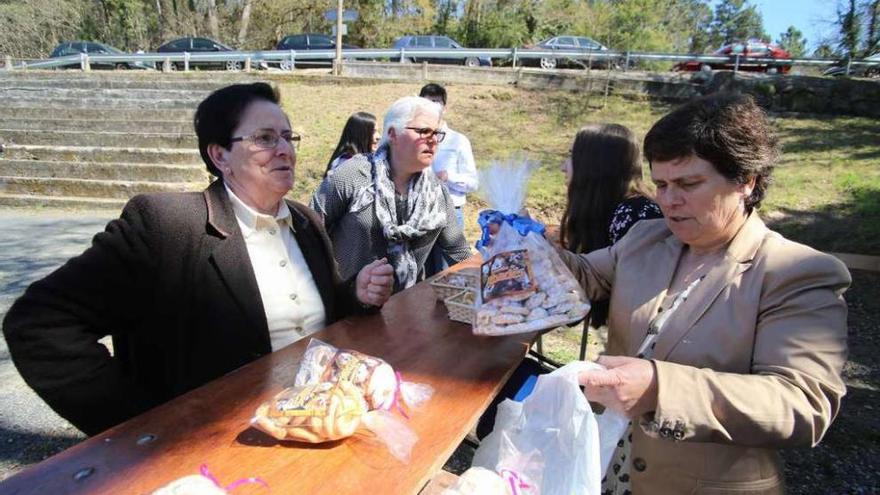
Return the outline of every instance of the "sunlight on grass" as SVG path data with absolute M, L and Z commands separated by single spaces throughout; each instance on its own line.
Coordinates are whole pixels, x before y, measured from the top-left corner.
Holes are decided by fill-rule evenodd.
M 820 249 L 880 255 L 880 138 L 880 122 L 866 118 L 846 117 L 785 117 L 772 118 L 784 151 L 775 173 L 775 181 L 760 212 L 782 234 Z M 450 84 L 446 118 L 451 127 L 469 136 L 479 168 L 495 160 L 524 156 L 540 164 L 531 179 L 527 208 L 537 218 L 548 223 L 559 223 L 565 202 L 564 180 L 559 168 L 579 128 L 589 123 L 616 122 L 630 127 L 641 139 L 653 123 L 672 108 L 666 103 L 637 99 L 558 91 L 525 90 L 508 87 Z M 380 119 L 389 105 L 400 96 L 417 94 L 421 84 L 366 81 L 329 81 L 325 79 L 292 78 L 280 84 L 284 106 L 296 130 L 304 134 L 303 145 L 298 157 L 297 181 L 291 196 L 307 203 L 319 183 L 347 116 L 357 111 L 370 111 Z M 470 242 L 477 238 L 476 212 L 486 204 L 474 196 L 468 207 L 467 232 Z

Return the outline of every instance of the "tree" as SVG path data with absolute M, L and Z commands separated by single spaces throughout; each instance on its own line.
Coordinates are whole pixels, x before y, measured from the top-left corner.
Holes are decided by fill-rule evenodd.
M 816 48 L 812 54 L 813 57 L 822 58 L 840 58 L 840 54 L 835 50 L 831 42 L 827 41 L 822 41 Z
M 806 48 L 805 48 L 807 40 L 803 38 L 803 33 L 793 26 L 789 26 L 786 32 L 780 34 L 777 44 L 782 48 L 789 52 L 793 58 L 798 58 L 803 57 L 806 52 Z
M 848 5 L 843 11 L 838 5 L 838 24 L 840 32 L 840 39 L 838 45 L 845 55 L 851 57 L 855 57 L 858 55 L 861 32 L 861 17 L 856 0 L 847 0 Z
M 713 46 L 719 46 L 736 41 L 742 41 L 752 38 L 769 40 L 769 36 L 764 32 L 762 16 L 753 5 L 748 5 L 747 0 L 722 0 L 716 5 L 714 18 L 710 30 L 710 41 Z
M 865 47 L 863 51 L 863 56 L 868 56 L 880 51 L 880 0 L 874 0 L 871 2 L 865 2 L 866 34 Z

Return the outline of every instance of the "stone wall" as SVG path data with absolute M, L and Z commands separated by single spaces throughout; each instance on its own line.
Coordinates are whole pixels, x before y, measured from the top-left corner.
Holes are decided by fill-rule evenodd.
M 788 75 L 771 75 L 724 71 L 688 73 L 651 73 L 639 72 L 566 70 L 550 71 L 527 68 L 468 68 L 460 66 L 399 64 L 395 63 L 348 63 L 343 66 L 342 76 L 357 78 L 473 84 L 508 85 L 537 90 L 546 89 L 601 93 L 654 98 L 673 101 L 684 101 L 699 95 L 722 91 L 737 91 L 752 94 L 762 106 L 772 111 L 880 117 L 880 81 L 874 80 Z

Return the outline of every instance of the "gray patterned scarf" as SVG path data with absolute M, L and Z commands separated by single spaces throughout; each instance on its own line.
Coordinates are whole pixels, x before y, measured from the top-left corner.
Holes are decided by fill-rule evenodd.
M 367 156 L 371 163 L 372 183 L 358 192 L 350 209 L 353 213 L 373 204 L 375 214 L 381 225 L 388 245 L 387 255 L 396 275 L 395 292 L 410 287 L 416 283 L 420 267 L 411 249 L 411 242 L 431 231 L 446 226 L 447 214 L 440 199 L 443 193 L 441 184 L 429 167 L 420 173 L 413 175 L 408 184 L 406 212 L 410 215 L 405 223 L 401 224 L 398 218 L 395 197 L 395 187 L 392 179 L 387 147 L 382 147 L 373 154 Z

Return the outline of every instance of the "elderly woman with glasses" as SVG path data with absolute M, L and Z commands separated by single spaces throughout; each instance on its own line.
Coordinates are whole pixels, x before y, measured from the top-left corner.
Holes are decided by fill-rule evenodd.
M 94 239 L 91 247 L 44 279 L 33 284 L 10 310 L 2 326 L 12 357 L 23 378 L 57 412 L 87 434 L 94 434 L 304 337 L 349 314 L 383 304 L 391 293 L 392 269 L 383 259 L 366 265 L 346 279 L 339 278 L 329 240 L 315 214 L 305 206 L 283 198 L 293 185 L 298 137 L 280 106 L 278 94 L 266 83 L 228 86 L 213 93 L 198 106 L 194 121 L 200 153 L 210 173 L 218 178 L 203 192 L 138 195 L 127 204 L 119 219 L 111 221 Z M 112 354 L 98 339 L 112 335 Z
M 449 258 L 457 262 L 471 255 L 461 227 L 456 220 L 454 206 L 447 190 L 430 169 L 438 143 L 444 139 L 445 133 L 440 130 L 441 106 L 422 97 L 404 97 L 393 103 L 385 115 L 382 138 L 375 154 L 358 155 L 342 164 L 323 181 L 312 200 L 312 207 L 321 217 L 333 243 L 343 278 L 353 274 L 376 259 L 387 258 L 395 269 L 394 292 L 410 287 L 423 278 L 425 261 L 436 244 Z

